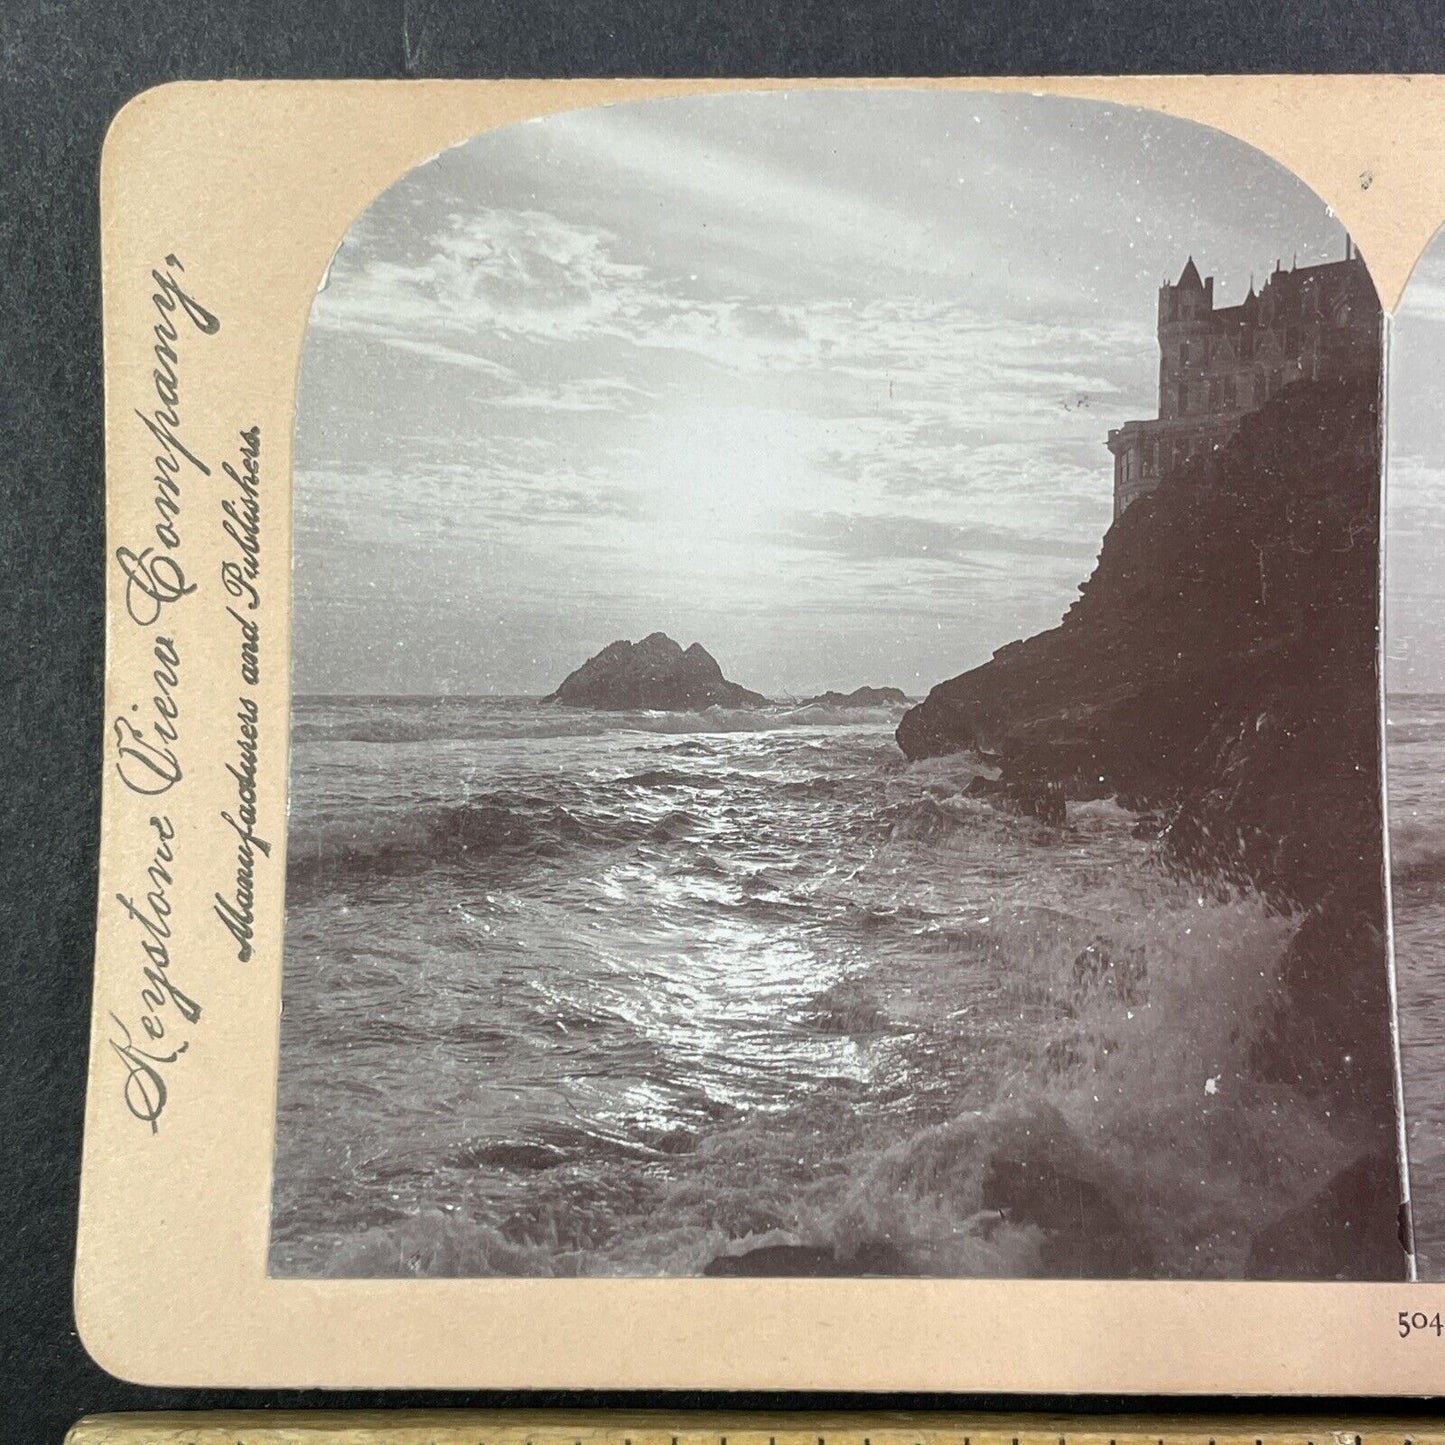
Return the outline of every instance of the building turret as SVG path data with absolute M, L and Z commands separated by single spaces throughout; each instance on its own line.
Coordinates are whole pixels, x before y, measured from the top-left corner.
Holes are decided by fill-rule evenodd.
M 1202 280 L 1191 255 L 1177 283 L 1162 285 L 1159 292 L 1157 333 L 1160 347 L 1160 418 L 1171 418 L 1187 414 L 1191 408 L 1191 401 L 1208 362 L 1210 333 L 1213 315 L 1214 277 Z
M 1108 445 L 1115 458 L 1115 516 L 1156 486 L 1173 467 L 1228 440 L 1245 414 L 1260 407 L 1282 386 L 1301 378 L 1344 374 L 1380 362 L 1381 311 L 1363 261 L 1347 239 L 1345 260 L 1285 270 L 1279 260 L 1258 293 L 1251 278 L 1248 294 L 1238 306 L 1215 308 L 1213 277 L 1202 278 L 1191 255 L 1176 283 L 1161 285 L 1158 298 L 1159 406 L 1156 419 L 1130 422 L 1109 432 Z

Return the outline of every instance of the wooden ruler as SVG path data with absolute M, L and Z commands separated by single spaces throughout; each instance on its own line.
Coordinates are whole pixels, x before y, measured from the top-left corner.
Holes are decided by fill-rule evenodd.
M 1057 1416 L 1014 1414 L 731 1414 L 715 1412 L 501 1412 L 445 1411 L 208 1412 L 95 1416 L 81 1421 L 68 1434 L 66 1445 L 1445 1445 L 1445 1418 L 1217 1416 Z

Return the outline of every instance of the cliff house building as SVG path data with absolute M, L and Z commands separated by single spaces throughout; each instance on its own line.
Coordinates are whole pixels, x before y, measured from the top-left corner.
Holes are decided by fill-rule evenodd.
M 1380 363 L 1382 312 L 1364 263 L 1347 238 L 1345 259 L 1286 271 L 1278 264 L 1257 293 L 1252 280 L 1245 299 L 1233 307 L 1215 308 L 1213 276 L 1202 279 L 1191 256 L 1177 282 L 1160 286 L 1158 301 L 1159 407 L 1157 419 L 1130 421 L 1108 433 L 1107 445 L 1114 458 L 1114 519 L 1141 496 L 1153 491 L 1163 476 L 1184 460 L 1223 444 L 1232 436 L 1243 416 L 1259 408 L 1282 387 L 1298 379 L 1337 376 Z

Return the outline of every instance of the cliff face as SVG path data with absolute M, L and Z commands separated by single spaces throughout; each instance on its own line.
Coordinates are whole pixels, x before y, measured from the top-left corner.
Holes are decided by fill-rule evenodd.
M 938 686 L 900 721 L 898 742 L 914 758 L 970 748 L 1000 754 L 1005 777 L 1061 783 L 1071 798 L 1119 794 L 1127 804 L 1174 811 L 1173 845 L 1191 860 L 1234 870 L 1303 904 L 1314 902 L 1343 865 L 1379 865 L 1377 672 L 1379 433 L 1377 381 L 1297 383 L 1249 418 L 1226 447 L 1179 470 L 1125 512 L 1106 536 L 1095 572 L 1059 627 L 1001 650 L 993 661 Z M 1327 795 L 1334 825 L 1310 837 L 1287 821 Z
M 1378 374 L 1348 380 L 1295 383 L 1246 420 L 1228 445 L 1175 471 L 1122 515 L 1106 536 L 1096 569 L 1059 627 L 1001 650 L 993 661 L 941 684 L 901 720 L 897 741 L 911 759 L 970 748 L 997 755 L 1006 785 L 1078 798 L 1117 795 L 1126 806 L 1158 813 L 1166 856 L 1200 876 L 1245 882 L 1306 915 L 1286 965 L 1286 1008 L 1299 1016 L 1279 1022 L 1277 1050 L 1264 1066 L 1322 1089 L 1390 1088 L 1377 673 L 1379 441 Z
M 613 642 L 568 676 L 551 697 L 565 705 L 614 710 L 690 711 L 715 706 L 737 708 L 764 705 L 768 699 L 725 678 L 717 661 L 696 642 L 686 649 L 659 631 L 636 643 L 625 640 Z

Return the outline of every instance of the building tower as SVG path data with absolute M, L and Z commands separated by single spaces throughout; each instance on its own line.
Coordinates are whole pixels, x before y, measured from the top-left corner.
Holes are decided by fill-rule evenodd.
M 1347 237 L 1344 260 L 1285 270 L 1279 262 L 1258 293 L 1252 282 L 1243 301 L 1233 307 L 1215 308 L 1214 277 L 1202 278 L 1191 255 L 1176 283 L 1163 283 L 1158 292 L 1159 404 L 1156 418 L 1129 422 L 1109 432 L 1107 444 L 1114 457 L 1114 515 L 1116 519 L 1138 498 L 1154 490 L 1169 471 L 1194 456 L 1225 444 L 1246 414 L 1262 407 L 1281 387 L 1299 379 L 1337 376 L 1380 365 L 1382 312 L 1364 263 Z
M 1213 303 L 1214 277 L 1203 282 L 1191 255 L 1176 284 L 1164 283 L 1159 289 L 1157 331 L 1160 349 L 1159 414 L 1161 420 L 1190 415 L 1191 385 L 1195 383 L 1208 352 Z

